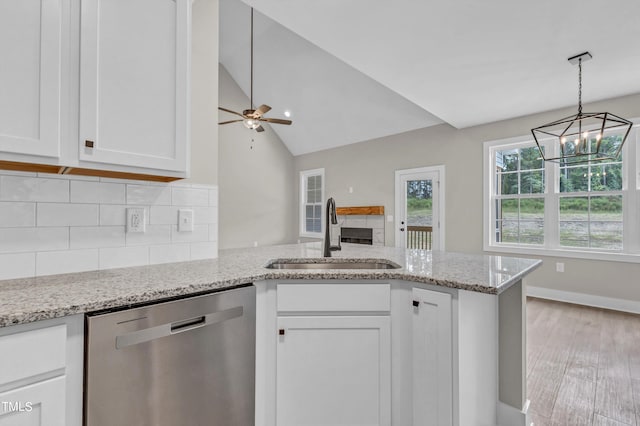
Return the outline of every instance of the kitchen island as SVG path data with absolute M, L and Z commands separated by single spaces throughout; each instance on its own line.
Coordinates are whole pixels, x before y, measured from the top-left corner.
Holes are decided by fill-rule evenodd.
M 332 404 L 344 384 L 356 384 L 351 395 L 363 391 L 353 405 L 341 404 L 373 424 L 521 425 L 526 425 L 524 292 L 521 279 L 541 264 L 537 260 L 344 244 L 331 261 L 388 261 L 400 266 L 396 269 L 271 269 L 264 267 L 274 260 L 323 262 L 320 242 L 222 251 L 218 259 L 1 281 L 0 289 L 0 331 L 5 335 L 15 329 L 71 318 L 81 318 L 84 313 L 136 305 L 254 283 L 257 288 L 256 425 L 320 424 L 300 420 L 303 407 L 323 406 L 323 412 L 334 412 Z M 312 402 L 304 390 L 315 392 L 333 378 L 337 389 L 323 389 L 324 400 Z M 326 341 L 345 341 L 340 352 L 326 351 Z M 81 325 L 74 345 L 68 347 L 67 354 L 81 349 Z M 348 341 L 361 351 L 344 353 Z M 301 375 L 298 367 L 309 373 L 302 382 L 294 382 Z M 354 356 L 343 366 L 338 355 L 348 358 Z M 319 368 L 324 361 L 333 374 Z M 364 351 L 368 346 L 379 352 Z M 308 357 L 307 349 L 317 356 Z
M 106 309 L 115 308 L 201 292 L 228 288 L 246 283 L 275 279 L 397 279 L 489 294 L 499 295 L 540 265 L 540 261 L 520 258 L 440 252 L 344 244 L 342 250 L 333 254 L 333 259 L 386 259 L 399 265 L 400 269 L 374 270 L 275 270 L 264 268 L 273 259 L 322 259 L 322 247 L 319 242 L 241 249 L 221 250 L 218 259 L 144 266 L 0 281 L 0 327 Z

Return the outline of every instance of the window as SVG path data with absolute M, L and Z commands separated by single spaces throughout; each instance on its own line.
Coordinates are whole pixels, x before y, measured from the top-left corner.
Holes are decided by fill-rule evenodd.
M 637 180 L 636 175 L 640 168 L 637 129 L 634 127 L 618 159 L 606 162 L 580 163 L 570 161 L 544 162 L 534 141 L 531 137 L 485 143 L 485 229 L 484 234 L 485 250 L 520 253 L 558 255 L 577 257 L 640 261 L 640 235 L 636 230 L 640 228 L 640 195 L 640 174 Z M 617 145 L 622 141 L 622 134 L 610 133 L 604 136 L 601 143 Z M 560 148 L 552 141 L 543 141 L 543 149 L 552 153 Z
M 300 236 L 307 237 L 322 238 L 322 208 L 324 196 L 324 169 L 317 169 L 300 172 L 300 187 L 301 191 L 300 198 L 301 202 L 300 217 Z
M 623 251 L 623 217 L 622 213 L 623 197 L 623 162 L 621 158 L 617 161 L 588 164 L 560 164 L 559 173 L 560 196 L 559 203 L 559 229 L 560 235 L 559 242 L 561 247 L 576 247 Z M 603 139 L 603 143 L 618 143 L 622 140 L 620 134 Z
M 544 168 L 537 146 L 526 146 L 495 151 L 496 179 L 495 197 L 496 221 L 496 241 L 503 242 L 540 245 L 544 243 L 544 209 L 545 201 L 543 195 L 545 191 Z

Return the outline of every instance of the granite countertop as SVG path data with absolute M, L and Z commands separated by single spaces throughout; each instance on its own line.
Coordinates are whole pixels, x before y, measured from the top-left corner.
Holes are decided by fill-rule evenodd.
M 361 269 L 337 270 L 276 270 L 263 267 L 272 259 L 308 259 L 312 262 L 322 259 L 322 243 L 305 243 L 242 249 L 221 250 L 218 259 L 125 268 L 0 281 L 0 327 L 129 305 L 210 290 L 222 289 L 266 279 L 396 279 L 493 294 L 498 294 L 539 266 L 542 261 L 511 257 L 438 252 L 344 244 L 342 251 L 333 252 L 333 259 L 385 259 L 401 265 L 400 269 L 366 270 Z

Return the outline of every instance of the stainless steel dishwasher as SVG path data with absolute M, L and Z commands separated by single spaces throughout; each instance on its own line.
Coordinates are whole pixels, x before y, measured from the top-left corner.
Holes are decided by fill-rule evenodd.
M 229 290 L 114 312 L 100 313 L 86 316 L 85 391 L 84 421 L 86 426 L 254 426 L 255 376 L 255 287 L 247 286 Z

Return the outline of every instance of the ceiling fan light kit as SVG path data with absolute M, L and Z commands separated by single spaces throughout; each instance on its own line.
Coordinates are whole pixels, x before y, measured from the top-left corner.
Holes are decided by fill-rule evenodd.
M 255 130 L 259 127 L 260 127 L 260 121 L 255 119 L 249 118 L 243 120 L 243 123 L 246 128 L 251 130 Z
M 271 107 L 267 105 L 261 105 L 256 109 L 254 109 L 253 96 L 253 42 L 254 38 L 253 23 L 254 19 L 253 6 L 251 9 L 251 35 L 250 50 L 251 54 L 250 61 L 251 65 L 250 82 L 250 107 L 241 113 L 225 108 L 219 106 L 218 109 L 225 112 L 241 117 L 241 119 L 232 120 L 220 122 L 217 124 L 222 125 L 239 122 L 242 122 L 247 129 L 254 130 L 258 132 L 263 132 L 264 128 L 262 127 L 261 122 L 266 122 L 276 124 L 291 125 L 293 121 L 289 120 L 263 117 L 264 114 L 271 110 Z
M 569 63 L 579 66 L 579 87 L 578 110 L 577 114 L 554 121 L 532 129 L 531 131 L 544 161 L 571 163 L 570 164 L 600 161 L 611 161 L 617 159 L 633 125 L 631 121 L 608 112 L 586 113 L 582 111 L 582 63 L 593 57 L 588 51 L 568 58 Z M 546 153 L 543 147 L 544 141 L 552 138 L 559 146 L 559 155 Z M 623 135 L 621 140 L 609 140 L 604 144 L 605 137 Z

